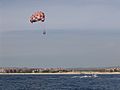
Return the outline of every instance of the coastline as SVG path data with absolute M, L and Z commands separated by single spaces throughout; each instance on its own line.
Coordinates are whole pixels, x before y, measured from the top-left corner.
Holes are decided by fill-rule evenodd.
M 120 74 L 120 72 L 64 72 L 62 73 L 0 73 L 0 75 L 63 75 L 61 74 L 65 75 L 76 74 L 78 75 L 79 74 Z

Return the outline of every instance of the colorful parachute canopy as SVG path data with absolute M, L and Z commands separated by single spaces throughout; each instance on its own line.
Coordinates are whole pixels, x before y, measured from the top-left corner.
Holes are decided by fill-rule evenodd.
M 30 21 L 31 23 L 39 21 L 44 22 L 45 20 L 45 15 L 42 11 L 38 11 L 33 14 L 32 15 L 30 18 Z

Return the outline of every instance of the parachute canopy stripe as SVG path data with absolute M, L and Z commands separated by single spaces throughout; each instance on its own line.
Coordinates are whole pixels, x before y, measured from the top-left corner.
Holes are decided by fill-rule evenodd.
M 45 20 L 45 15 L 42 11 L 38 11 L 33 14 L 32 15 L 30 18 L 30 21 L 31 23 L 39 21 L 44 22 Z

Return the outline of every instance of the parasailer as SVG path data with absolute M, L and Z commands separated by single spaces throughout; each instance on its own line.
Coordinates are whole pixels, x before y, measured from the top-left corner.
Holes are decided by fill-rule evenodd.
M 45 16 L 44 12 L 40 11 L 38 11 L 33 14 L 32 15 L 30 18 L 30 22 L 32 23 L 40 21 L 43 22 L 45 21 Z M 44 29 L 43 34 L 46 34 L 46 31 Z

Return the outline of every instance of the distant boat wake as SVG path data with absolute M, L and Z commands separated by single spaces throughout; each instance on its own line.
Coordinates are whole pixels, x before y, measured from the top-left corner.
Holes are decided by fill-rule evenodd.
M 91 75 L 87 75 L 81 76 L 74 76 L 71 78 L 94 78 L 99 77 L 95 74 Z

